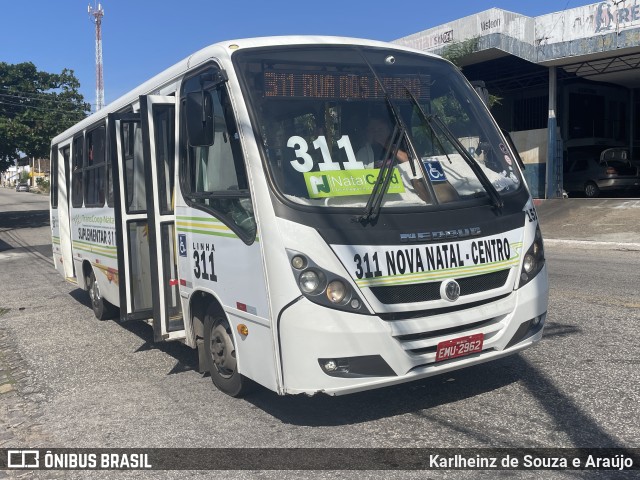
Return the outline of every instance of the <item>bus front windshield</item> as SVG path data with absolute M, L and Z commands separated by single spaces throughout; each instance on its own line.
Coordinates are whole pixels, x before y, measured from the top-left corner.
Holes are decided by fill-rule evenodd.
M 385 208 L 432 205 L 502 196 L 521 188 L 522 178 L 515 161 L 475 92 L 452 65 L 440 59 L 391 49 L 345 46 L 292 46 L 254 49 L 235 52 L 234 61 L 257 123 L 256 128 L 273 182 L 284 197 L 297 204 L 338 207 L 365 208 L 375 190 L 383 190 L 379 204 Z M 381 187 L 386 176 L 385 189 Z

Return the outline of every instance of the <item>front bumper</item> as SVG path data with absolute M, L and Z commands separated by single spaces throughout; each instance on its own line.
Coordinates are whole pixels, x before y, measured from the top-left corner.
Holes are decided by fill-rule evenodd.
M 537 276 L 524 287 L 491 303 L 457 312 L 402 320 L 384 320 L 378 316 L 360 315 L 323 308 L 303 298 L 282 312 L 278 326 L 283 369 L 283 392 L 290 394 L 313 394 L 321 392 L 332 395 L 347 394 L 424 378 L 503 357 L 525 349 L 540 340 L 548 303 L 547 271 L 545 266 Z M 320 367 L 320 360 L 354 358 L 380 358 L 390 367 L 380 376 L 370 372 L 345 376 L 329 375 Z M 435 363 L 435 348 L 439 342 L 477 333 L 484 333 L 483 352 L 441 362 Z M 539 326 L 522 326 L 536 317 L 542 317 Z

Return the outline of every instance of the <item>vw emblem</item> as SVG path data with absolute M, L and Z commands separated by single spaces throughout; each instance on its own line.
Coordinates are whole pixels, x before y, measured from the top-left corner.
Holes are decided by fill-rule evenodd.
M 450 301 L 455 301 L 459 298 L 460 294 L 460 287 L 458 283 L 454 280 L 448 280 L 443 282 L 441 290 L 441 296 L 446 299 Z

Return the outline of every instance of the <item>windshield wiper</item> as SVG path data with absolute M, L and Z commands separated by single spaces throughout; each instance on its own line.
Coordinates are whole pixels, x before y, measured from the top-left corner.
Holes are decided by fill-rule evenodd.
M 390 182 L 393 172 L 393 168 L 397 161 L 397 152 L 401 141 L 405 134 L 402 129 L 399 130 L 397 124 L 390 138 L 393 141 L 398 137 L 398 143 L 392 142 L 386 147 L 379 173 L 368 200 L 363 214 L 352 218 L 354 222 L 365 222 L 369 221 L 377 216 L 379 212 L 382 200 Z
M 397 153 L 403 140 L 405 140 L 409 151 L 407 154 L 413 176 L 416 177 L 416 172 L 414 162 L 418 157 L 414 147 L 407 133 L 407 128 L 391 99 L 386 89 L 379 76 L 362 51 L 357 49 L 362 58 L 373 74 L 380 88 L 396 122 L 391 140 L 395 140 L 396 136 L 398 137 L 398 142 L 392 142 L 387 146 L 380 171 L 368 200 L 363 214 L 351 218 L 355 222 L 366 222 L 376 218 L 379 214 L 384 196 L 389 186 L 393 173 L 393 169 L 397 162 Z M 427 182 L 430 196 L 435 199 L 435 195 L 429 182 Z M 392 153 L 391 157 L 387 156 Z
M 432 115 L 432 120 L 438 125 L 445 136 L 453 145 L 474 172 L 489 195 L 494 205 L 497 209 L 502 209 L 504 205 L 504 201 L 493 184 L 479 165 L 471 155 L 438 116 Z
M 419 113 L 423 121 L 436 136 L 442 148 L 442 145 L 433 124 L 436 124 L 445 137 L 454 147 L 466 162 L 475 174 L 489 195 L 493 205 L 498 209 L 503 209 L 504 202 L 497 190 L 480 166 L 473 158 L 451 131 L 437 115 L 428 115 L 424 110 L 417 100 L 412 91 L 405 85 L 405 89 Z

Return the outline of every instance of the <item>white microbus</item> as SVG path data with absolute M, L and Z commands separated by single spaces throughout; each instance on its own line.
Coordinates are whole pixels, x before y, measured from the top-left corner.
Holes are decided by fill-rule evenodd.
M 215 385 L 229 395 L 240 396 L 253 381 L 280 394 L 345 394 L 419 379 L 513 354 L 540 340 L 548 306 L 547 273 L 537 215 L 516 154 L 473 88 L 451 63 L 433 55 L 387 43 L 343 38 L 302 36 L 236 40 L 213 45 L 194 54 L 53 139 L 51 217 L 55 266 L 63 276 L 88 291 L 97 318 L 119 314 L 120 321 L 144 320 L 153 326 L 155 341 L 176 340 L 198 350 L 201 371 L 209 371 Z

